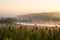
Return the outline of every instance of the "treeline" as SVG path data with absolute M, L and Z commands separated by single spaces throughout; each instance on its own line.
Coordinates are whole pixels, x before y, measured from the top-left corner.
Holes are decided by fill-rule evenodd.
M 51 13 L 38 13 L 34 14 L 31 14 L 19 16 L 17 16 L 21 18 L 19 18 L 20 20 L 20 21 L 25 22 L 29 22 L 38 21 L 36 22 L 44 21 L 46 22 L 49 21 L 47 22 L 51 21 L 55 22 L 60 21 L 60 17 L 52 16 L 54 13 L 53 14 Z M 58 15 L 57 14 L 57 16 L 58 16 Z
M 17 19 L 16 18 L 12 18 L 8 17 L 6 18 L 1 18 L 0 20 L 0 24 L 7 24 L 5 23 L 9 24 L 17 21 Z
M 36 27 L 38 26 L 34 26 L 34 28 L 32 25 L 32 28 L 28 29 L 27 28 L 27 27 L 31 27 L 31 26 L 21 26 L 21 24 L 19 28 L 16 28 L 10 25 L 11 26 L 5 27 L 1 27 L 0 30 L 0 40 L 60 40 L 60 28 L 56 27 L 48 28 L 50 27 L 40 28 Z M 6 26 L 7 26 L 7 25 L 6 24 Z

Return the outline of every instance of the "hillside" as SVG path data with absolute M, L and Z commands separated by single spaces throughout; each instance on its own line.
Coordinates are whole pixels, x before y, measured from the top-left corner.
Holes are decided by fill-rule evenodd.
M 34 13 L 36 14 L 33 13 L 25 15 L 18 16 L 19 21 L 26 22 L 33 22 L 37 23 L 44 22 L 52 22 L 50 21 L 55 22 L 59 22 L 60 20 L 60 13 L 58 12 L 53 13 L 55 12 L 52 13 L 52 12 L 49 13 Z

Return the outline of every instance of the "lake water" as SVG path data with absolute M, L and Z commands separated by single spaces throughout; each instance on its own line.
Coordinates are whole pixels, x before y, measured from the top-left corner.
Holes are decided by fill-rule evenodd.
M 50 27 L 54 26 L 53 27 L 57 26 L 60 27 L 60 25 L 51 23 L 23 23 L 21 22 L 16 24 L 27 25 L 31 25 L 42 26 L 52 26 Z

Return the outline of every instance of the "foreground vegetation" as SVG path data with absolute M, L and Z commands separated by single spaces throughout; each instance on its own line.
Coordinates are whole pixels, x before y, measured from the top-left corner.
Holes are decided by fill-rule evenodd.
M 60 40 L 60 28 L 56 26 L 57 27 L 46 27 L 40 26 L 42 27 L 32 26 L 28 26 L 24 25 L 26 26 L 20 25 L 3 25 L 1 26 L 0 24 L 0 40 Z

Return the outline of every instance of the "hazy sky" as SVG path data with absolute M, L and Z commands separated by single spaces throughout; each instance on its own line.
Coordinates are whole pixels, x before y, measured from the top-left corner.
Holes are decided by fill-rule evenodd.
M 27 13 L 36 12 L 56 12 L 56 11 L 60 12 L 60 0 L 0 0 L 0 13 L 1 15 L 5 14 L 9 13 L 7 14 L 12 14 L 13 12 L 13 16 L 15 13 L 15 15 L 23 13 Z

